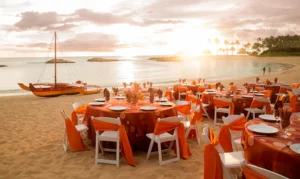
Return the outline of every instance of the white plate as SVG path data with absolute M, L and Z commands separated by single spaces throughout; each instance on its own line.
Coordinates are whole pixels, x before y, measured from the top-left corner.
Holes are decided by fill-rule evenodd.
M 125 96 L 116 96 L 113 98 L 118 99 L 125 99 Z
M 213 90 L 206 90 L 206 92 L 216 92 Z
M 95 106 L 101 106 L 105 104 L 105 102 L 91 102 L 88 104 Z
M 254 93 L 255 96 L 264 96 L 264 94 L 260 93 Z
M 259 115 L 259 119 L 260 118 L 267 121 L 274 121 L 275 123 L 276 119 L 274 116 L 275 115 Z
M 296 144 L 294 144 L 290 145 L 290 149 L 299 154 L 300 154 L 300 143 Z
M 126 109 L 128 107 L 122 106 L 113 106 L 109 107 L 110 110 L 117 111 L 122 111 Z
M 163 102 L 161 103 L 160 104 L 160 105 L 165 106 L 172 106 L 174 104 L 171 102 Z
M 273 134 L 278 132 L 278 129 L 274 127 L 268 125 L 256 124 L 251 124 L 253 125 L 248 125 L 247 127 L 250 131 L 259 133 L 268 134 Z
M 206 92 L 209 94 L 217 94 L 217 92 Z
M 105 98 L 96 98 L 95 101 L 100 102 L 105 102 Z
M 242 95 L 242 97 L 247 98 L 253 98 L 253 96 L 249 95 Z
M 156 107 L 152 106 L 141 106 L 140 109 L 143 110 L 147 111 L 151 111 L 156 109 Z

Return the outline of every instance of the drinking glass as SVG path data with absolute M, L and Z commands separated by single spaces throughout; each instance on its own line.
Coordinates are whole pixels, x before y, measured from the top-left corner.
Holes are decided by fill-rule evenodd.
M 283 132 L 281 136 L 281 137 L 285 139 L 289 137 L 288 136 L 287 133 L 286 128 L 288 128 L 290 124 L 290 122 L 291 121 L 287 120 L 280 119 L 280 127 Z

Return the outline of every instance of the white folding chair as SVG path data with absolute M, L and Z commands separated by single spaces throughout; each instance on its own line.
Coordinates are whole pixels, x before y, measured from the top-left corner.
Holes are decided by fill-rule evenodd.
M 182 122 L 184 126 L 186 131 L 185 135 L 187 138 L 189 134 L 192 129 L 194 129 L 196 132 L 196 136 L 198 145 L 200 145 L 200 137 L 198 133 L 198 121 L 196 121 L 195 125 L 191 125 L 190 120 L 186 120 L 184 121 L 180 121 Z M 200 105 L 196 105 L 196 101 L 195 101 L 191 103 L 191 114 L 193 114 L 195 112 L 200 112 Z M 190 96 L 196 98 L 198 97 L 195 96 Z
M 88 127 L 84 124 L 78 124 L 80 125 L 75 125 L 76 130 L 80 133 L 83 133 L 85 136 L 85 134 L 88 129 Z M 67 139 L 68 135 L 67 137 L 66 126 L 65 128 L 63 140 L 63 148 L 65 152 L 67 152 L 68 144 L 68 137 Z M 61 113 L 64 120 L 69 118 L 68 117 L 65 113 L 64 110 L 61 110 Z
M 211 105 L 204 103 L 202 103 L 202 109 L 204 113 L 203 115 L 207 117 L 209 120 L 211 119 L 206 109 L 207 109 L 207 107 Z
M 244 153 L 243 151 L 231 152 L 224 153 L 224 151 L 220 144 L 219 144 L 215 146 L 216 149 L 219 153 L 222 164 L 223 171 L 223 175 L 225 179 L 230 179 L 232 178 L 228 170 L 241 167 L 241 163 L 244 159 Z M 209 125 L 207 124 L 205 124 L 203 129 L 202 138 L 205 143 L 206 144 L 212 143 L 211 142 L 209 138 Z M 236 178 L 236 173 L 235 176 Z
M 177 111 L 178 113 L 178 117 L 182 117 L 180 118 L 187 120 L 185 121 L 189 121 L 189 119 L 192 113 L 192 109 L 190 112 L 189 110 L 189 114 L 184 114 L 179 111 Z M 187 105 L 185 104 L 190 104 L 190 102 L 186 101 L 176 101 L 176 106 Z
M 236 144 L 241 145 L 241 141 L 242 131 L 238 133 L 240 134 L 238 136 L 234 136 L 232 135 L 232 131 L 230 130 L 231 135 L 231 139 L 232 147 L 234 151 L 238 151 L 237 150 Z M 242 113 L 239 115 L 230 115 L 226 117 L 224 115 L 222 118 L 224 124 L 229 124 L 234 121 L 243 116 L 245 115 Z
M 100 131 L 96 131 L 96 137 L 95 160 L 95 164 L 101 163 L 112 164 L 116 165 L 116 167 L 119 167 L 120 146 L 120 139 L 119 130 L 115 131 L 116 130 L 106 130 L 101 133 L 98 132 Z M 93 120 L 97 120 L 101 121 L 118 125 L 122 125 L 121 124 L 120 118 L 100 117 L 96 117 L 92 116 L 91 119 Z M 103 159 L 99 159 L 98 152 L 99 154 L 99 145 L 103 156 L 105 151 L 112 152 L 116 152 L 116 160 Z M 101 143 L 102 141 L 111 142 L 116 142 L 116 149 L 104 148 Z
M 187 89 L 188 91 L 187 87 L 178 87 L 178 96 L 179 94 L 178 99 L 180 101 L 182 96 L 185 96 L 187 93 Z
M 72 107 L 74 111 L 78 108 L 84 105 L 84 104 L 81 100 L 80 102 L 76 102 L 72 104 Z M 85 114 L 76 114 L 77 118 L 77 124 L 81 124 L 84 119 Z
M 250 169 L 255 172 L 263 176 L 268 179 L 289 179 L 286 177 L 281 175 L 274 172 L 257 166 L 250 164 L 247 163 L 246 160 L 243 160 L 242 162 L 242 166 L 246 167 L 246 168 Z
M 176 127 L 173 133 L 173 134 L 166 132 L 159 135 L 155 135 L 154 133 L 149 133 L 145 135 L 151 140 L 147 154 L 146 159 L 148 160 L 150 156 L 150 155 L 158 153 L 159 157 L 159 163 L 160 165 L 164 165 L 169 163 L 176 162 L 180 160 L 179 146 L 178 133 L 178 127 Z M 173 146 L 175 140 L 176 142 L 176 158 L 174 158 L 167 160 L 162 161 L 162 154 L 163 152 L 167 152 L 171 150 Z M 158 122 L 177 122 L 179 123 L 182 119 L 178 117 L 169 117 L 165 118 L 161 118 L 163 119 L 158 118 L 157 121 Z M 162 150 L 161 147 L 161 143 L 163 143 L 164 142 L 170 142 L 169 147 L 166 149 Z M 158 151 L 156 152 L 151 152 L 153 147 L 154 142 L 157 143 L 158 147 Z
M 265 102 L 265 104 L 266 105 L 262 106 L 262 109 L 250 106 L 249 108 L 245 108 L 246 111 L 248 112 L 246 118 L 248 121 L 250 113 L 252 113 L 254 119 L 255 117 L 255 115 L 258 114 L 266 114 L 266 106 L 269 102 L 270 104 L 270 100 L 269 98 L 259 97 L 257 98 L 253 98 L 253 100 L 251 104 L 251 105 L 257 101 L 258 102 Z
M 228 113 L 226 114 L 230 115 L 231 107 L 229 104 L 228 107 L 216 107 L 215 105 L 214 116 L 214 125 L 222 125 L 222 123 L 219 123 L 217 120 L 217 113 Z M 222 101 L 230 103 L 232 103 L 232 99 L 230 98 L 221 97 L 221 99 L 219 96 L 218 98 L 214 98 L 214 101 L 219 100 L 217 101 Z

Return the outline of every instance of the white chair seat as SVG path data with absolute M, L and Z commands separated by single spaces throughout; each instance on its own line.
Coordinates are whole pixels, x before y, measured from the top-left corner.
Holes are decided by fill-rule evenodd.
M 78 132 L 80 132 L 88 130 L 88 127 L 84 124 L 78 124 L 80 125 L 76 125 L 75 128 L 76 128 Z
M 233 138 L 233 142 L 236 144 L 240 144 L 241 146 L 241 136 L 236 136 L 234 137 Z
M 188 129 L 186 128 L 190 127 L 190 121 L 181 121 L 181 123 L 183 123 L 185 129 Z
M 253 113 L 264 113 L 266 112 L 262 109 L 256 108 L 245 108 L 246 111 Z
M 244 153 L 243 151 L 240 151 L 236 152 L 220 153 L 219 152 L 220 158 L 222 162 L 226 168 L 235 168 L 240 167 L 242 162 L 244 159 Z
M 218 112 L 222 112 L 220 113 L 224 112 L 222 113 L 228 113 L 229 112 L 229 108 L 217 108 L 216 111 Z
M 99 140 L 104 141 L 117 141 L 118 136 L 118 132 L 116 131 L 104 131 L 103 133 L 99 135 Z
M 159 135 L 160 139 L 160 142 L 165 142 L 166 141 L 175 140 L 176 138 L 176 136 L 174 136 L 166 132 L 164 133 Z M 145 135 L 147 136 L 147 137 L 151 139 L 152 139 L 154 134 L 153 133 L 149 133 Z M 155 137 L 155 142 L 157 143 L 159 142 L 158 140 L 158 136 Z
M 203 103 L 202 104 L 202 105 L 204 108 L 209 106 L 209 104 Z

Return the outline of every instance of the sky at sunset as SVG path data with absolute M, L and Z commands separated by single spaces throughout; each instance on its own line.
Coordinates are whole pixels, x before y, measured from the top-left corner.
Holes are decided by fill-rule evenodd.
M 188 55 L 200 55 L 204 49 L 213 49 L 214 45 L 208 43 L 208 39 L 218 38 L 221 42 L 228 40 L 229 42 L 239 40 L 241 45 L 247 42 L 253 42 L 259 37 L 264 37 L 290 34 L 291 35 L 300 34 L 300 0 L 0 0 L 0 57 L 20 57 L 43 56 L 49 51 L 49 44 L 53 37 L 53 31 L 57 31 L 61 49 L 69 56 L 92 56 L 113 55 L 124 56 L 147 55 L 172 55 L 179 52 Z

